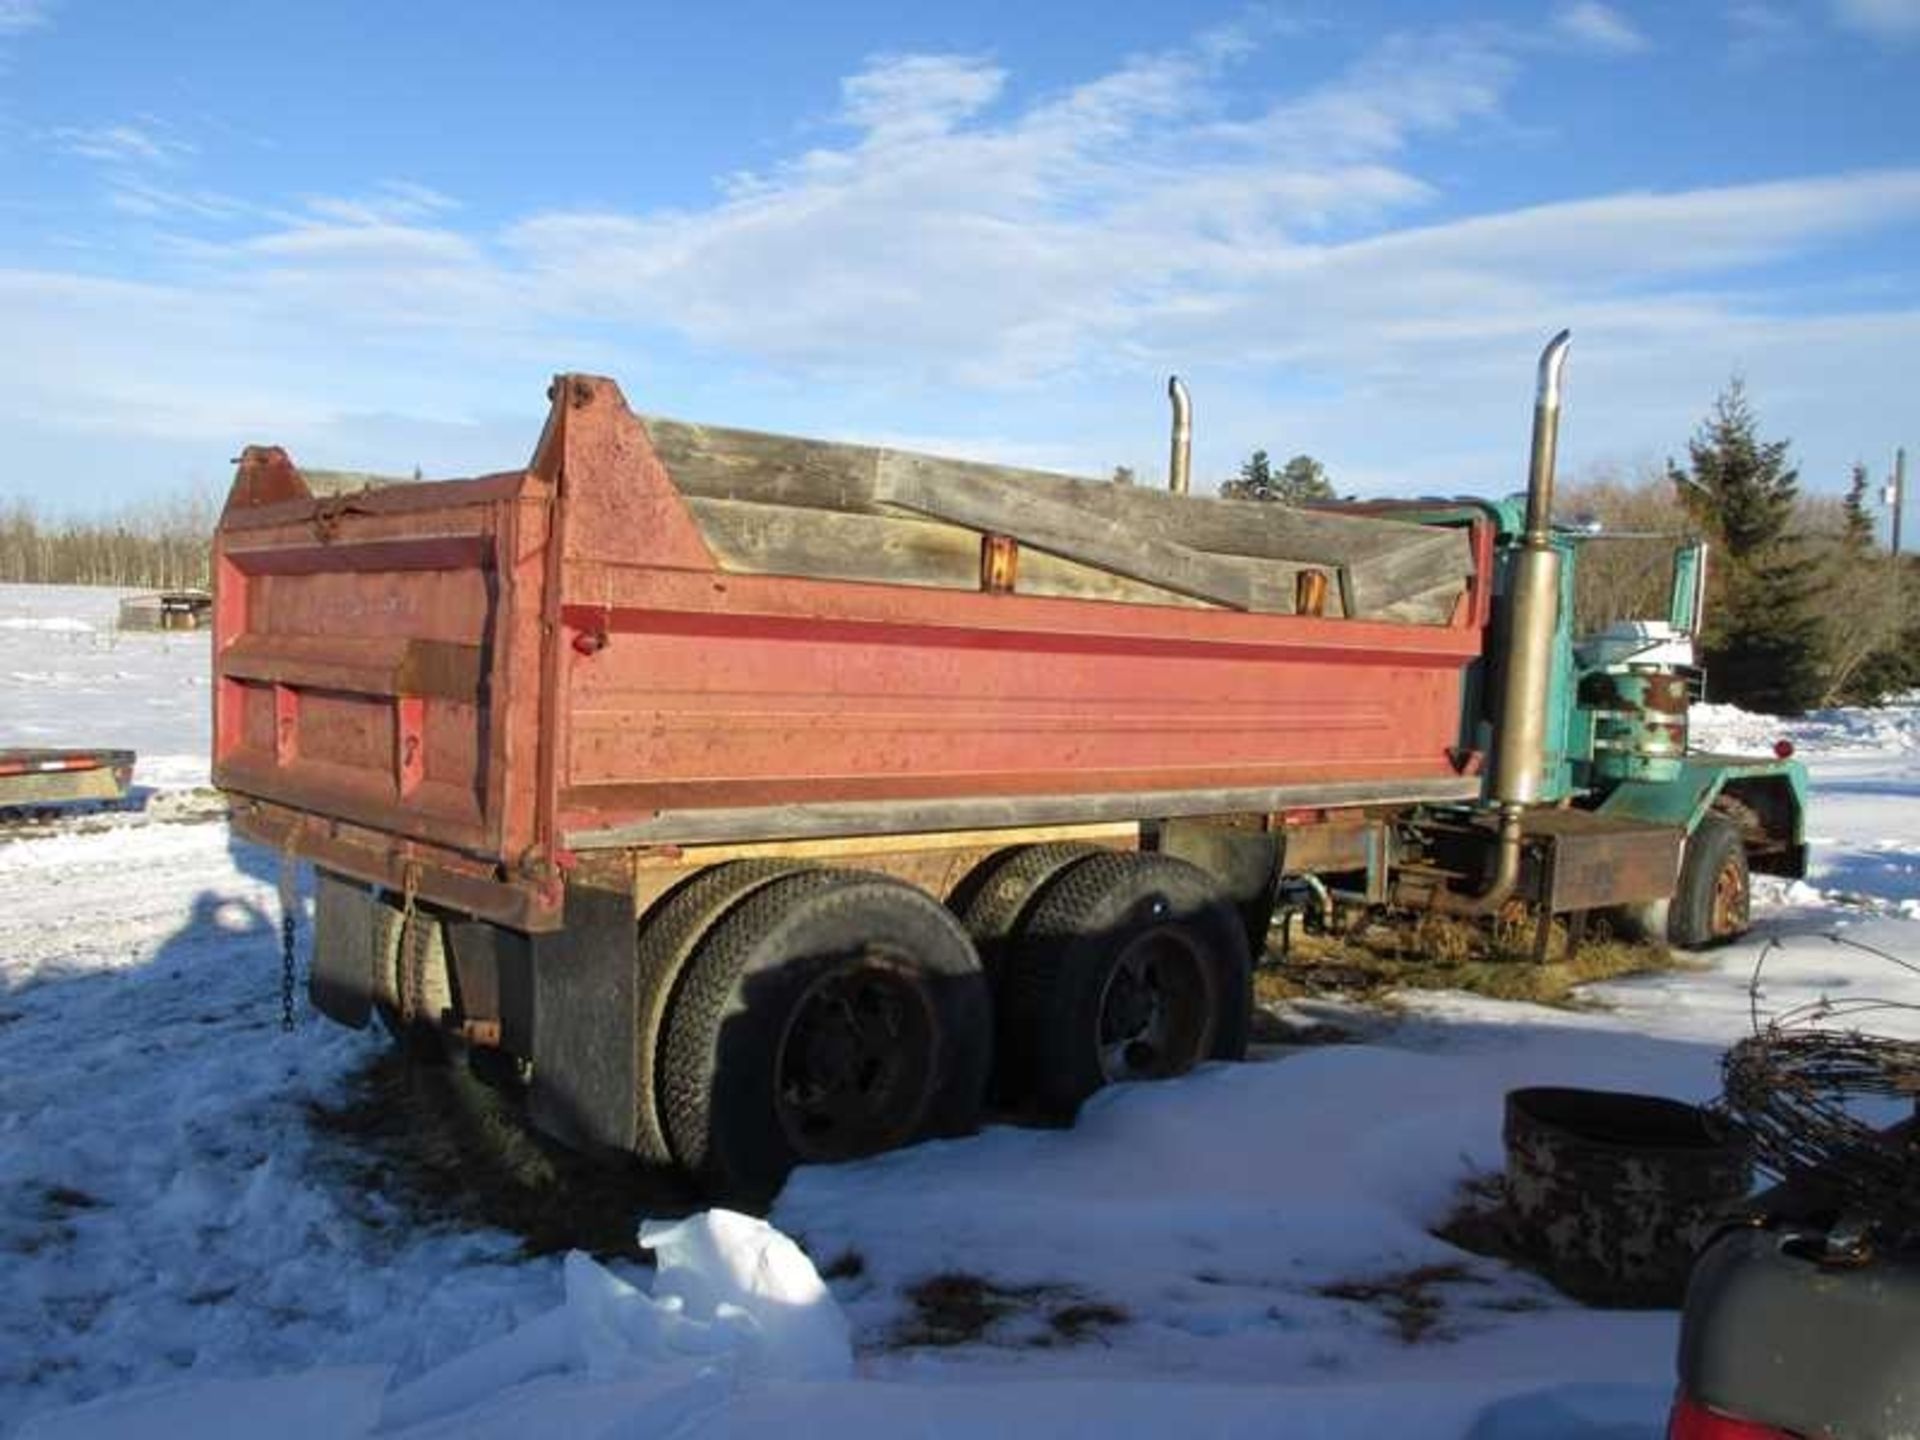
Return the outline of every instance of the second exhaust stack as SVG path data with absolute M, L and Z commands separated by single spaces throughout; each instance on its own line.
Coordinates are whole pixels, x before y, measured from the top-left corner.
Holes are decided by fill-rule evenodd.
M 1184 495 L 1190 491 L 1191 434 L 1191 403 L 1187 388 L 1177 375 L 1169 376 L 1168 393 L 1173 409 L 1173 418 L 1169 470 L 1169 488 L 1172 493 Z

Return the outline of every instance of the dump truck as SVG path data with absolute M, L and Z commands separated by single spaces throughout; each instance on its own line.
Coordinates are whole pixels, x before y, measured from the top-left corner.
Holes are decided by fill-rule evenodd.
M 1551 523 L 1564 334 L 1542 356 L 1525 497 L 1292 507 L 1187 494 L 1189 415 L 1179 385 L 1169 491 L 639 416 L 607 378 L 560 375 L 530 464 L 500 474 L 315 495 L 282 449 L 245 450 L 214 541 L 213 771 L 238 831 L 317 870 L 310 997 L 332 1021 L 433 1038 L 518 1087 L 537 1126 L 581 1149 L 689 1172 L 723 1195 L 766 1195 L 795 1164 L 839 1160 L 975 1126 L 985 1100 L 1064 1117 L 1102 1084 L 1167 1076 L 1246 1050 L 1253 964 L 1278 913 L 1374 908 L 1487 916 L 1636 918 L 1691 946 L 1746 928 L 1749 872 L 1802 872 L 1804 775 L 1791 759 L 1703 756 L 1686 743 L 1705 552 L 1683 546 L 1668 617 L 1575 642 L 1571 588 L 1582 538 Z

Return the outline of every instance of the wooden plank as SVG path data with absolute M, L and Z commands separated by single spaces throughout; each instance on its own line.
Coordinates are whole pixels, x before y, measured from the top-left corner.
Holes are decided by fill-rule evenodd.
M 983 531 L 1011 535 L 1023 545 L 1242 611 L 1254 608 L 1256 588 L 1246 570 L 1106 517 L 1085 512 L 1066 499 L 1055 498 L 1026 483 L 1015 472 L 888 451 L 880 454 L 874 494 L 879 501 Z
M 1020 536 L 1024 542 L 1086 565 L 1110 570 L 1113 559 L 1132 556 L 1121 576 L 1184 595 L 1237 608 L 1290 612 L 1292 576 L 1302 567 L 1327 569 L 1356 616 L 1371 616 L 1448 583 L 1463 584 L 1472 567 L 1467 533 L 1390 519 L 1193 496 L 1031 470 L 649 417 L 648 432 L 675 485 L 690 498 L 798 507 L 841 514 L 875 514 L 890 504 L 979 529 L 1018 510 L 1031 520 L 1045 509 L 1047 545 L 1035 534 Z M 1281 563 L 1285 571 L 1259 580 L 1243 566 L 1208 567 L 1203 556 L 1233 556 Z M 787 546 L 785 537 L 764 542 L 763 549 Z M 1058 546 L 1078 535 L 1072 553 Z
M 647 417 L 643 421 L 654 448 L 682 495 L 857 512 L 874 510 L 874 472 L 880 452 L 873 448 Z
M 1381 607 L 1372 618 L 1418 624 L 1445 624 L 1451 619 L 1462 594 L 1462 587 L 1458 581 L 1450 581 Z
M 894 854 L 974 847 L 997 848 L 1008 846 L 1074 841 L 1129 846 L 1138 845 L 1140 826 L 1137 820 L 1019 828 L 751 842 L 735 844 L 674 846 L 671 850 L 639 851 L 634 861 L 638 871 L 653 869 L 681 870 L 741 859 L 800 859 L 842 864 L 878 853 Z
M 728 571 L 968 590 L 979 589 L 981 534 L 973 529 L 916 517 L 851 514 L 793 506 L 696 497 L 687 502 L 718 562 Z M 1192 607 L 1205 602 L 1038 551 L 1024 551 L 1019 559 L 1017 594 Z
M 1464 587 L 1472 569 L 1470 541 L 1466 530 L 1425 529 L 1425 539 L 1357 562 L 1350 567 L 1349 578 L 1355 611 L 1364 615 L 1386 615 L 1392 607 L 1449 586 L 1456 596 Z
M 413 482 L 414 477 L 403 477 L 370 472 L 304 469 L 299 472 L 314 496 L 329 498 Z
M 696 497 L 686 501 L 717 560 L 727 570 L 829 579 L 901 583 L 948 589 L 979 589 L 980 535 L 972 530 L 933 521 L 859 514 L 743 500 Z
M 1061 598 L 1078 598 L 1190 608 L 1216 608 L 1212 603 L 1037 550 L 1026 549 L 1020 554 L 1016 594 Z

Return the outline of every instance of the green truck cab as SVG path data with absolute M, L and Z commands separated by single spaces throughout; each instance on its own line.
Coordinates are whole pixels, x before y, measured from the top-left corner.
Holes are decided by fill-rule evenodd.
M 1582 851 L 1603 874 L 1574 893 L 1605 901 L 1613 873 L 1642 861 L 1658 869 L 1662 837 L 1677 838 L 1677 866 L 1666 897 L 1600 905 L 1616 929 L 1693 949 L 1735 937 L 1748 929 L 1752 872 L 1796 879 L 1806 874 L 1807 771 L 1784 741 L 1766 756 L 1729 755 L 1696 749 L 1690 737 L 1689 709 L 1704 698 L 1706 677 L 1693 654 L 1706 606 L 1707 546 L 1691 539 L 1675 550 L 1667 613 L 1656 619 L 1617 622 L 1590 636 L 1575 633 L 1577 571 L 1584 549 L 1612 538 L 1586 529 L 1560 528 L 1551 537 L 1559 556 L 1557 612 L 1553 620 L 1539 797 L 1527 824 L 1565 851 L 1573 834 L 1592 837 Z M 1511 653 L 1508 611 L 1521 554 L 1527 496 L 1502 499 L 1379 503 L 1360 508 L 1422 523 L 1485 526 L 1493 531 L 1496 560 L 1495 622 L 1488 650 L 1468 691 L 1463 750 L 1471 756 L 1492 753 L 1503 658 Z M 1547 912 L 1569 909 L 1553 902 L 1551 880 L 1537 876 L 1532 887 Z M 1575 819 L 1592 816 L 1597 824 L 1583 828 Z

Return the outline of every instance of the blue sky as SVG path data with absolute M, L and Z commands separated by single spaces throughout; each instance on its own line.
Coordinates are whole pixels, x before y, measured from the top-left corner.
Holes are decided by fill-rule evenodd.
M 1768 434 L 1791 436 L 1808 489 L 1839 489 L 1855 457 L 1884 472 L 1896 443 L 1919 448 L 1920 0 L 1182 4 L 576 4 L 0 1 L 0 493 L 91 510 L 223 480 L 245 442 L 279 441 L 309 464 L 458 475 L 521 464 L 537 435 L 551 372 L 612 373 L 639 410 L 1103 474 L 1118 464 L 1164 473 L 1165 374 L 1178 369 L 1195 391 L 1197 474 L 1219 480 L 1252 448 L 1317 454 L 1344 490 L 1500 493 L 1522 481 L 1533 357 L 1553 328 L 1575 328 L 1563 457 L 1573 473 L 1645 465 L 1678 452 L 1731 373 L 1743 373 Z

